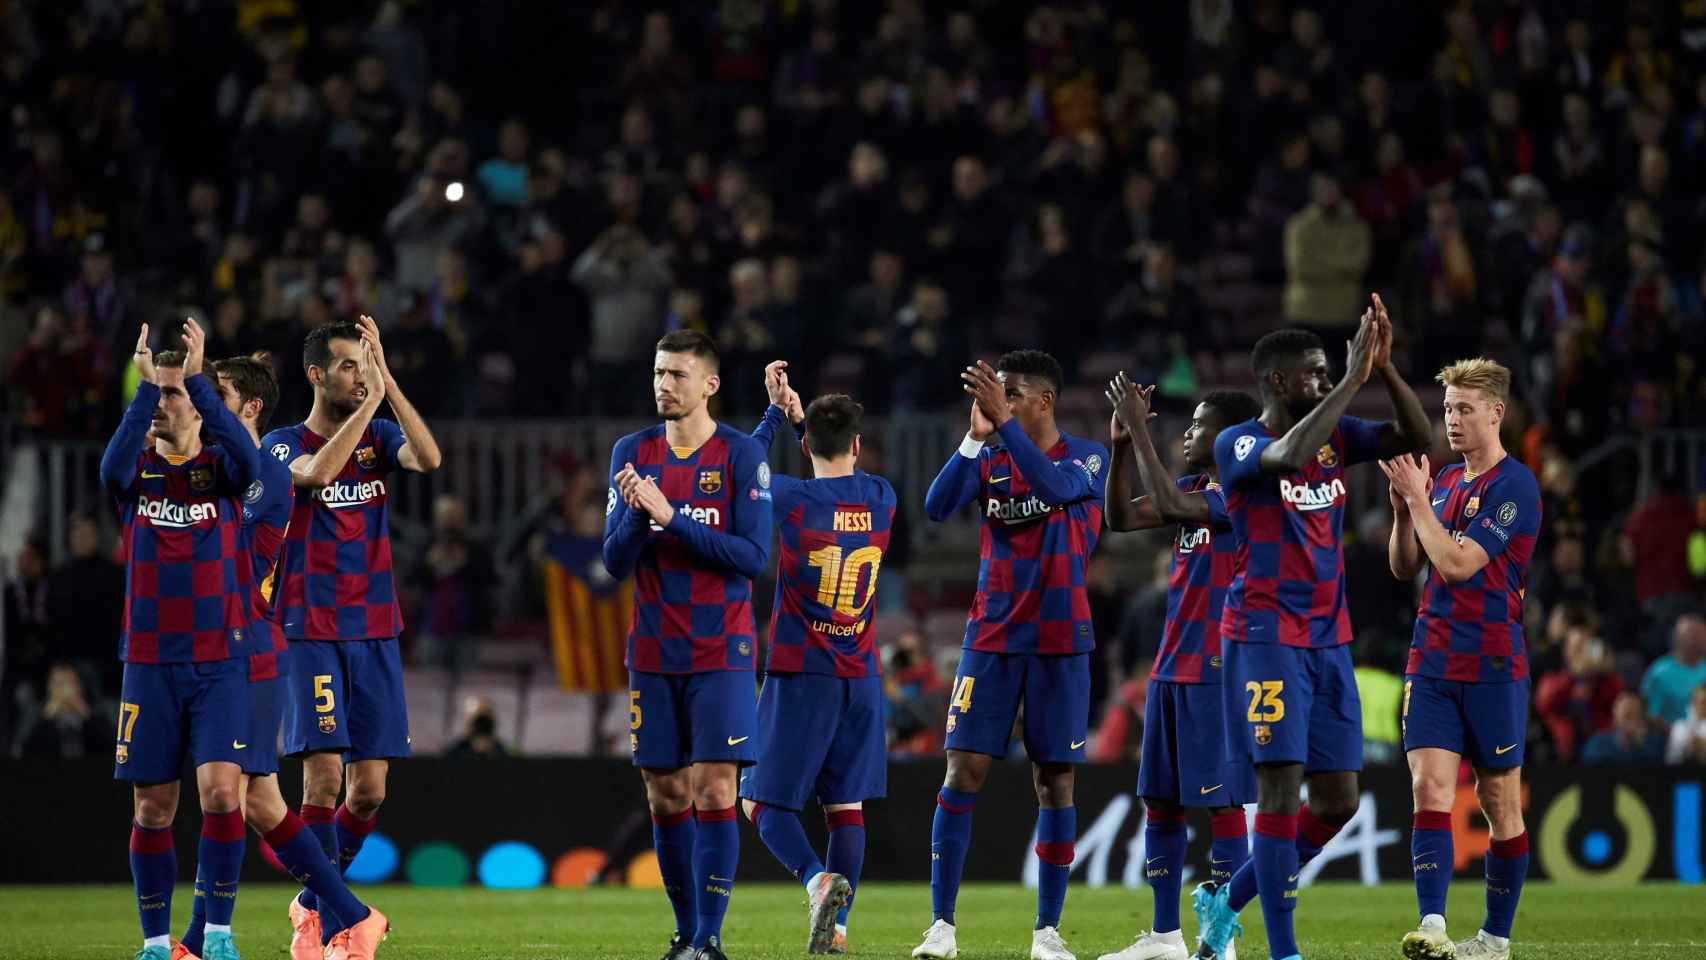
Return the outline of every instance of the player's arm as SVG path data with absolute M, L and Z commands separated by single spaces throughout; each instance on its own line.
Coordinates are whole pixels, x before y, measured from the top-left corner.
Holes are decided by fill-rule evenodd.
M 792 423 L 797 437 L 801 432 L 804 417 L 797 394 L 788 383 L 786 370 L 788 362 L 779 360 L 767 364 L 764 372 L 765 384 L 769 405 L 763 418 L 751 435 L 764 451 L 768 451 L 776 433 L 784 422 Z
M 944 521 L 975 498 L 981 480 L 979 460 L 984 447 L 984 441 L 968 433 L 959 448 L 947 461 L 927 490 L 925 500 L 926 514 L 934 521 Z
M 1393 325 L 1381 298 L 1374 293 L 1373 300 L 1379 336 L 1373 369 L 1384 384 L 1395 410 L 1396 421 L 1382 424 L 1375 442 L 1375 457 L 1389 459 L 1404 453 L 1422 453 L 1431 445 L 1433 433 L 1432 423 L 1418 396 L 1400 374 L 1391 360 Z
M 628 457 L 625 440 L 619 440 L 612 450 L 602 555 L 606 570 L 618 581 L 626 579 L 633 571 L 650 533 L 648 513 L 630 503 L 626 488 L 636 474 Z
M 358 322 L 361 327 L 364 347 L 370 352 L 372 364 L 377 368 L 379 378 L 403 435 L 404 443 L 394 454 L 397 464 L 407 470 L 420 473 L 429 473 L 437 469 L 442 461 L 442 455 L 434 437 L 424 419 L 404 395 L 388 367 L 379 338 L 378 327 L 371 317 L 361 316 Z
M 1122 370 L 1111 384 L 1107 395 L 1115 402 L 1116 415 L 1129 437 L 1138 472 L 1146 489 L 1150 491 L 1149 504 L 1158 521 L 1154 526 L 1187 523 L 1210 523 L 1214 518 L 1208 499 L 1199 494 L 1186 493 L 1169 477 L 1148 429 L 1148 421 L 1152 418 L 1150 399 L 1155 387 L 1141 388 L 1130 381 Z
M 1355 395 L 1371 376 L 1378 338 L 1378 326 L 1371 310 L 1365 312 L 1349 348 L 1346 374 L 1315 408 L 1280 437 L 1261 445 L 1258 466 L 1263 474 L 1279 475 L 1300 472 L 1329 439 Z M 1231 484 L 1222 463 L 1222 478 Z M 1217 453 L 1221 443 L 1217 439 Z
M 333 482 L 353 454 L 385 396 L 386 391 L 381 381 L 368 388 L 368 396 L 352 415 L 348 417 L 330 439 L 312 454 L 303 454 L 293 459 L 289 465 L 293 483 L 298 487 L 317 488 L 327 486 Z
M 684 541 L 690 550 L 711 563 L 731 570 L 748 579 L 761 576 L 768 562 L 772 507 L 767 465 L 757 449 L 736 446 L 731 459 L 736 486 L 730 500 L 732 519 L 729 532 L 723 533 L 676 511 L 650 477 L 641 480 L 635 490 L 635 500 L 658 524 Z
M 1393 522 L 1388 547 L 1389 567 L 1395 578 L 1404 581 L 1413 580 L 1421 571 L 1425 562 L 1421 544 L 1410 516 L 1408 505 L 1395 486 L 1391 486 L 1389 492 L 1393 513 Z
M 1022 475 L 1038 499 L 1050 506 L 1062 506 L 1092 497 L 1100 498 L 1101 494 L 1095 475 L 1088 469 L 1075 464 L 1056 464 L 1032 441 L 1012 415 L 1006 400 L 1006 386 L 996 377 L 996 371 L 982 360 L 967 367 L 961 375 L 965 391 L 973 397 L 975 410 L 994 425 L 1012 457 L 1015 470 Z
M 126 496 L 132 492 L 138 475 L 140 459 L 160 396 L 160 391 L 156 383 L 151 350 L 147 342 L 148 327 L 143 323 L 133 358 L 142 379 L 115 432 L 106 446 L 100 462 L 100 476 L 104 487 L 114 496 Z
M 245 491 L 260 475 L 260 456 L 247 430 L 233 413 L 225 406 L 213 384 L 203 373 L 206 336 L 198 322 L 191 316 L 182 327 L 185 352 L 183 371 L 185 391 L 212 438 L 218 445 L 222 469 L 235 483 L 237 491 Z

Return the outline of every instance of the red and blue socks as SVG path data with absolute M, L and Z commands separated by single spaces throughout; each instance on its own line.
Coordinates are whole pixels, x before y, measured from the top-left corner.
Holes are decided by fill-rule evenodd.
M 307 887 L 320 905 L 323 925 L 336 923 L 333 933 L 366 918 L 370 911 L 349 889 L 314 835 L 297 815 L 288 812 L 282 822 L 262 836 L 289 874 Z
M 1293 923 L 1300 858 L 1298 839 L 1299 815 L 1257 813 L 1252 858 L 1271 956 L 1285 958 L 1299 953 Z
M 796 814 L 792 811 L 756 803 L 752 813 L 752 820 L 760 838 L 780 863 L 799 881 L 808 885 L 825 867 L 812 847 Z
M 1211 815 L 1212 842 L 1210 856 L 1210 879 L 1218 885 L 1228 884 L 1249 859 L 1249 843 L 1247 833 L 1247 823 L 1243 809 L 1239 808 L 1220 811 Z
M 204 813 L 198 856 L 197 873 L 205 895 L 198 897 L 204 904 L 207 929 L 229 932 L 236 901 L 238 881 L 245 847 L 245 823 L 240 809 L 216 813 Z
M 1296 816 L 1297 830 L 1296 843 L 1299 868 L 1315 858 L 1338 831 L 1348 822 L 1348 818 L 1336 821 L 1316 816 L 1307 804 L 1303 804 Z M 1245 867 L 1235 872 L 1230 884 L 1229 896 L 1229 906 L 1235 912 L 1241 911 L 1257 894 L 1257 881 L 1253 859 Z
M 1447 895 L 1454 864 L 1454 848 L 1450 812 L 1419 810 L 1413 814 L 1412 843 L 1412 862 L 1419 917 L 1424 920 L 1430 916 L 1445 917 Z
M 349 866 L 358 855 L 377 822 L 377 815 L 369 819 L 361 819 L 350 810 L 346 804 L 337 809 L 334 820 L 334 825 L 338 848 L 338 865 L 340 872 L 347 872 Z
M 329 861 L 335 863 L 338 856 L 338 842 L 334 823 L 335 807 L 303 804 L 300 811 L 300 818 L 309 832 L 318 842 Z M 318 911 L 319 905 L 316 895 L 305 887 L 299 894 L 298 900 L 305 909 Z M 325 924 L 325 918 L 322 918 L 322 928 Z
M 1075 807 L 1069 806 L 1060 808 L 1039 808 L 1036 828 L 1037 834 L 1036 852 L 1039 859 L 1038 888 L 1038 909 L 1035 929 L 1058 927 L 1065 902 L 1067 884 L 1075 854 L 1076 824 Z
M 713 939 L 720 940 L 721 928 L 732 894 L 739 853 L 739 834 L 735 806 L 717 810 L 697 810 L 693 852 L 693 875 L 699 885 L 695 894 L 697 922 L 692 944 L 696 949 L 711 945 Z
M 652 814 L 654 847 L 663 885 L 675 915 L 676 930 L 683 938 L 691 938 L 697 923 L 693 875 L 693 859 L 696 832 L 693 817 L 693 808 L 689 807 L 676 813 L 665 815 Z
M 1486 918 L 1481 929 L 1488 935 L 1508 940 L 1530 860 L 1527 831 L 1507 840 L 1493 840 L 1485 860 L 1486 892 Z
M 1180 915 L 1181 909 L 1182 875 L 1187 844 L 1187 833 L 1184 815 L 1181 809 L 1166 814 L 1149 807 L 1146 815 L 1144 876 L 1153 890 L 1154 902 L 1153 930 L 1157 933 L 1170 933 L 1181 929 Z
M 977 797 L 976 793 L 943 787 L 939 792 L 932 827 L 932 851 L 931 874 L 932 907 L 934 919 L 953 924 L 958 892 L 969 841 L 972 816 Z
M 846 878 L 853 889 L 838 914 L 837 925 L 844 934 L 859 882 L 865 853 L 866 833 L 862 809 L 827 811 L 825 817 L 828 834 L 826 869 Z
M 177 870 L 172 827 L 150 828 L 133 823 L 129 846 L 129 855 L 142 932 L 146 946 L 170 946 L 170 925 L 172 896 Z

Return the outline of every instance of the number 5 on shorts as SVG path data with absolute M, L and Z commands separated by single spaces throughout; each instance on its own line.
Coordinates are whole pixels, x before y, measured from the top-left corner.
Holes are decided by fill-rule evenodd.
M 1280 698 L 1283 688 L 1283 681 L 1251 681 L 1246 683 L 1246 690 L 1251 696 L 1246 718 L 1253 723 L 1274 723 L 1283 719 L 1285 711 L 1283 702 Z
M 330 685 L 333 678 L 332 675 L 317 675 L 313 676 L 316 713 L 331 713 L 335 707 L 334 693 Z
M 640 704 L 639 702 L 641 694 L 639 690 L 630 690 L 630 724 L 631 730 L 637 730 L 641 728 L 643 718 Z

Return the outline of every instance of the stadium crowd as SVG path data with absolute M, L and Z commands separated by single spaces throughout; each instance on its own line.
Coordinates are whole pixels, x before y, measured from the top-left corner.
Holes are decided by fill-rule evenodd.
M 1546 517 L 1526 609 L 1535 693 L 1530 762 L 1706 762 L 1706 505 L 1700 464 L 1673 463 L 1639 488 L 1632 453 L 1587 458 L 1606 439 L 1706 424 L 1706 48 L 1706 6 L 1638 0 L 1625 4 L 1376 1 L 1348 6 L 1208 0 L 1174 4 L 722 0 L 718 3 L 157 3 L 90 0 L 0 7 L 0 92 L 10 107 L 0 163 L 0 401 L 9 443 L 105 439 L 135 383 L 125 358 L 138 324 L 194 314 L 210 329 L 209 357 L 271 350 L 285 391 L 274 423 L 299 420 L 310 398 L 296 362 L 306 331 L 335 317 L 376 316 L 398 378 L 439 387 L 415 395 L 428 419 L 646 415 L 647 395 L 631 387 L 661 334 L 686 327 L 711 333 L 724 355 L 721 415 L 746 424 L 763 412 L 762 365 L 783 356 L 809 391 L 850 390 L 874 412 L 965 416 L 955 372 L 970 357 L 1041 344 L 1099 401 L 1097 377 L 1124 367 L 1177 416 L 1208 384 L 1250 388 L 1246 347 L 1261 333 L 1289 323 L 1344 340 L 1371 289 L 1393 306 L 1401 368 L 1420 385 L 1444 362 L 1481 353 L 1504 361 L 1519 378 L 1506 444 L 1541 477 Z M 122 583 L 107 522 L 79 515 L 57 568 L 33 535 L 4 567 L 7 748 L 39 755 L 101 755 L 119 672 L 112 651 Z M 490 618 L 494 558 L 452 502 L 416 552 L 414 625 L 426 624 L 421 656 L 455 667 Z M 1166 576 L 1118 576 L 1104 550 L 1095 611 L 1107 656 L 1097 757 L 1129 758 L 1140 738 L 1146 662 L 1161 632 Z M 1385 574 L 1386 505 L 1366 498 L 1346 553 L 1367 710 L 1395 714 L 1415 591 Z M 884 614 L 893 748 L 904 754 L 938 752 L 947 671 L 904 604 Z M 1370 737 L 1396 753 L 1396 722 L 1369 722 Z M 569 484 L 602 506 L 602 477 Z

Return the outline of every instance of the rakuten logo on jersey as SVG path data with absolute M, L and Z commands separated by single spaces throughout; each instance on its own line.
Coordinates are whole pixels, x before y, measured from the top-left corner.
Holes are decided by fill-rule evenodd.
M 386 488 L 382 480 L 355 482 L 335 482 L 319 489 L 315 496 L 323 504 L 333 509 L 340 509 L 365 506 L 386 496 Z
M 723 523 L 720 510 L 716 507 L 680 507 L 676 512 L 700 524 L 720 529 Z M 651 531 L 660 532 L 665 529 L 654 520 L 650 520 Z
M 1189 554 L 1200 548 L 1207 547 L 1211 541 L 1211 531 L 1206 527 L 1200 527 L 1193 530 L 1181 528 L 1177 534 L 1176 543 L 1177 552 L 1181 554 Z
M 155 526 L 177 529 L 187 529 L 206 521 L 218 519 L 217 503 L 209 502 L 186 504 L 140 497 L 137 506 L 137 516 L 148 519 Z
M 1331 481 L 1313 486 L 1292 484 L 1289 480 L 1282 478 L 1280 482 L 1280 491 L 1282 499 L 1296 507 L 1301 513 L 1333 508 L 1347 493 L 1347 489 L 1341 477 Z
M 1019 524 L 1040 518 L 1051 512 L 1051 507 L 1034 496 L 1022 500 L 1012 499 L 988 498 L 985 507 L 986 518 L 998 519 L 1010 524 Z

